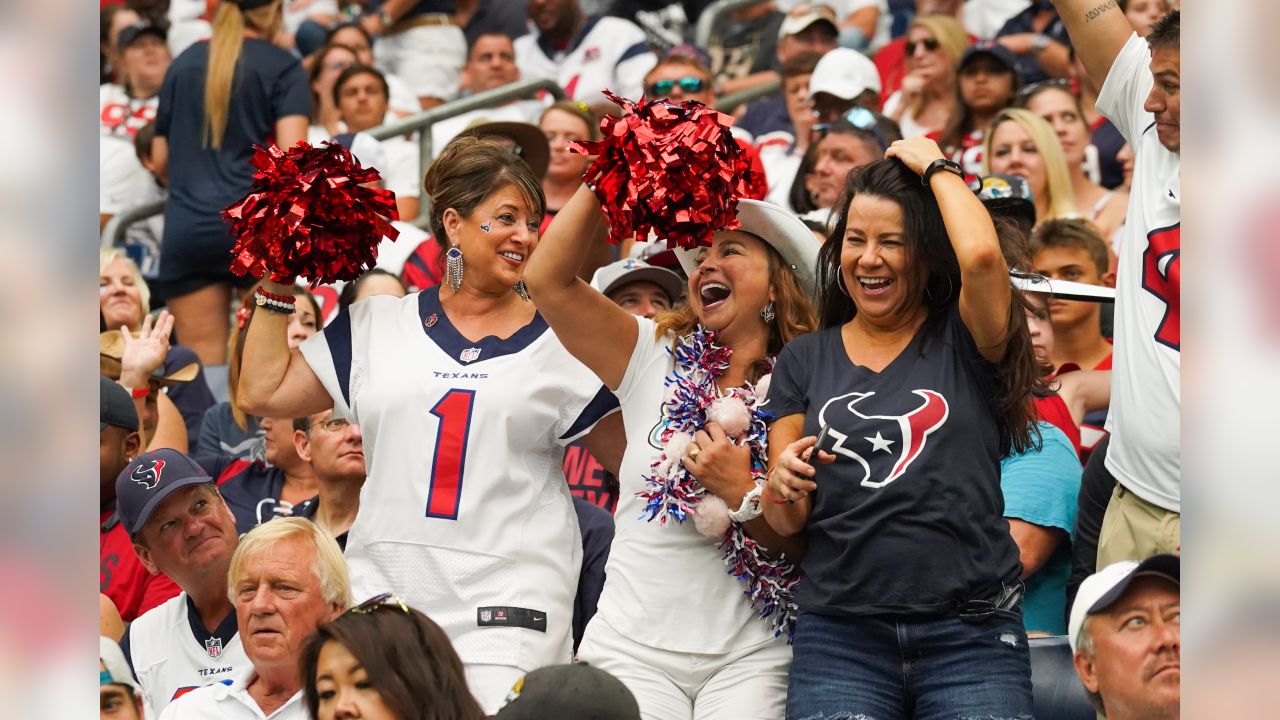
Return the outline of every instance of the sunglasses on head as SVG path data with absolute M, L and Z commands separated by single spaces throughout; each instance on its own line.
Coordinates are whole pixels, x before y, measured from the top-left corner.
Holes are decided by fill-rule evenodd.
M 678 85 L 683 92 L 690 93 L 702 92 L 706 84 L 702 78 L 693 76 L 689 76 L 676 80 L 660 80 L 653 83 L 645 90 L 650 97 L 660 97 L 667 96 Z
M 1056 79 L 1050 79 L 1039 82 L 1033 83 L 1025 87 L 1019 92 L 1018 97 L 1019 104 L 1023 104 L 1040 91 L 1051 88 L 1063 90 L 1073 95 L 1075 94 L 1072 90 L 1070 80 L 1058 78 Z
M 936 38 L 927 38 L 919 41 L 907 41 L 905 45 L 906 56 L 914 56 L 918 47 L 923 46 L 926 51 L 936 51 L 941 46 Z
M 862 107 L 853 107 L 842 115 L 835 123 L 823 123 L 813 125 L 811 129 L 814 139 L 819 139 L 825 136 L 834 125 L 842 121 L 846 122 L 858 129 L 872 134 L 879 144 L 882 151 L 888 149 L 888 144 L 880 131 L 879 126 L 874 113 Z
M 359 615 L 369 614 L 381 608 L 395 609 L 397 608 L 407 615 L 410 614 L 409 608 L 402 599 L 390 592 L 385 592 L 372 597 L 347 611 L 351 613 Z

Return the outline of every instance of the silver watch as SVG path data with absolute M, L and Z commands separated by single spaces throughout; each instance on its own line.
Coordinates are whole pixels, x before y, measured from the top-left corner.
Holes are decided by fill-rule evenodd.
M 729 512 L 728 516 L 731 520 L 740 524 L 759 517 L 763 512 L 761 505 L 761 496 L 763 489 L 763 484 L 756 484 L 754 488 L 746 493 L 743 498 L 741 505 L 737 510 Z

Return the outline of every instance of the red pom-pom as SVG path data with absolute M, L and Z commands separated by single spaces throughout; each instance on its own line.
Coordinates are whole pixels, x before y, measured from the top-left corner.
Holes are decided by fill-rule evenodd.
M 301 141 L 287 152 L 274 145 L 266 149 L 256 145 L 252 163 L 257 170 L 250 193 L 242 200 L 222 210 L 222 218 L 231 224 L 231 232 L 235 239 L 231 272 L 290 284 L 297 276 L 304 276 L 314 285 L 354 279 L 376 263 L 376 250 L 384 236 L 394 240 L 399 232 L 389 222 L 398 219 L 394 192 L 363 186 L 382 179 L 376 168 L 363 168 L 350 152 L 340 144 L 326 141 L 320 148 Z
M 628 112 L 621 117 L 606 116 L 601 125 L 603 140 L 573 143 L 576 151 L 597 156 L 583 178 L 594 190 L 610 223 L 610 241 L 615 243 L 633 236 L 646 237 L 651 230 L 672 247 L 692 248 L 709 245 L 714 231 L 737 228 L 736 210 L 739 197 L 750 197 L 763 179 L 757 177 L 729 129 L 734 119 L 691 100 L 678 105 L 662 100 L 634 102 L 605 91 L 607 97 Z

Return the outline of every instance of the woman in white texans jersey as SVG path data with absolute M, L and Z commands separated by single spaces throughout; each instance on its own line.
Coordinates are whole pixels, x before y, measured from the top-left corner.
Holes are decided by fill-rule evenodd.
M 573 604 L 581 557 L 581 543 L 569 494 L 560 469 L 564 445 L 583 435 L 615 403 L 596 377 L 566 351 L 526 297 L 520 277 L 536 244 L 545 201 L 541 186 L 526 162 L 494 142 L 461 137 L 445 149 L 427 172 L 424 186 L 431 199 L 433 232 L 447 258 L 445 284 L 404 297 L 369 297 L 346 308 L 313 340 L 290 352 L 283 341 L 288 307 L 277 299 L 287 288 L 269 282 L 248 329 L 239 397 L 247 412 L 274 417 L 303 417 L 334 407 L 335 414 L 361 426 L 368 476 L 345 551 L 357 596 L 393 591 L 409 605 L 426 609 L 449 636 L 464 663 L 469 686 L 487 714 L 493 714 L 516 680 L 529 670 L 570 660 Z M 606 460 L 620 451 L 593 443 Z
M 783 718 L 791 653 L 785 634 L 789 600 L 748 597 L 758 578 L 734 576 L 727 571 L 725 555 L 749 538 L 772 556 L 793 550 L 758 519 L 763 467 L 757 456 L 764 438 L 742 428 L 767 391 L 765 376 L 785 342 L 816 327 L 810 300 L 818 243 L 801 221 L 775 205 L 742 199 L 736 212 L 742 228 L 715 232 L 710 248 L 677 252 L 689 275 L 687 304 L 651 320 L 630 315 L 575 276 L 579 263 L 602 230 L 605 220 L 594 192 L 583 187 L 557 215 L 525 277 L 531 294 L 570 352 L 592 369 L 617 394 L 629 443 L 619 473 L 621 485 L 614 538 L 598 609 L 579 647 L 579 658 L 618 677 L 635 695 L 645 720 L 773 720 Z M 703 488 L 685 503 L 664 503 L 654 489 L 670 479 L 690 486 L 680 466 Z M 717 506 L 723 524 L 707 532 L 704 510 Z M 715 346 L 732 350 L 726 362 L 715 360 Z M 733 406 L 738 397 L 737 412 L 711 409 L 713 405 Z

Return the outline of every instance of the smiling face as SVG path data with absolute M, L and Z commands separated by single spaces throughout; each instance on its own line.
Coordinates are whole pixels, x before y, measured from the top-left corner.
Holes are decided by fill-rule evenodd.
M 1076 167 L 1082 165 L 1085 159 L 1085 151 L 1091 140 L 1089 130 L 1074 98 L 1067 90 L 1054 88 L 1038 92 L 1027 105 L 1027 109 L 1044 119 L 1051 125 L 1061 144 L 1068 167 Z
M 1154 83 L 1143 108 L 1154 115 L 1158 137 L 1162 145 L 1174 153 L 1180 151 L 1180 47 L 1162 47 L 1152 50 L 1150 67 L 1154 79 Z
M 469 217 L 464 218 L 452 208 L 446 209 L 443 218 L 448 237 L 456 242 L 463 254 L 465 266 L 463 285 L 493 291 L 511 289 L 519 281 L 529 257 L 536 247 L 541 218 L 525 201 L 524 197 L 514 185 L 507 184 L 501 187 L 479 203 Z
M 243 557 L 232 587 L 239 634 L 246 654 L 255 667 L 296 668 L 303 644 L 320 623 L 329 621 L 340 612 L 339 606 L 325 601 L 319 579 L 316 574 L 317 561 L 315 548 L 306 537 L 291 536 L 262 547 L 258 551 Z
M 991 156 L 988 160 L 991 172 L 995 174 L 1008 174 L 1022 177 L 1028 182 L 1034 198 L 1039 199 L 1047 198 L 1048 181 L 1045 163 L 1035 143 L 1027 131 L 1017 122 L 1009 120 L 1000 123 L 992 133 Z
M 1180 703 L 1180 597 L 1178 587 L 1165 579 L 1153 576 L 1136 579 L 1121 599 L 1105 611 L 1091 616 L 1084 627 L 1094 643 L 1092 657 L 1082 651 L 1076 654 L 1076 668 L 1086 689 L 1101 694 L 1108 717 L 1177 717 Z
M 134 546 L 140 559 L 150 572 L 163 572 L 182 587 L 189 587 L 212 573 L 224 573 L 238 542 L 234 516 L 210 483 L 179 488 L 160 503 L 139 533 L 139 543 Z
M 878 154 L 866 141 L 852 134 L 840 132 L 830 132 L 820 139 L 813 174 L 813 181 L 811 191 L 817 205 L 822 208 L 828 208 L 834 206 L 843 191 L 846 179 L 851 171 L 878 159 Z
M 137 285 L 138 279 L 130 267 L 119 259 L 115 259 L 100 274 L 100 309 L 108 329 L 114 330 L 123 327 L 136 327 L 142 322 L 143 308 L 140 291 Z
M 902 206 L 887 198 L 860 193 L 851 200 L 848 212 L 845 233 L 840 251 L 840 270 L 844 285 L 856 308 L 858 317 L 878 327 L 896 328 L 923 305 L 915 288 L 923 287 L 924 273 L 910 259 L 904 233 Z
M 958 80 L 962 101 L 975 112 L 984 115 L 997 112 L 1010 104 L 1014 97 L 1015 75 L 1004 65 L 990 55 L 979 55 L 974 57 L 959 71 Z
M 315 684 L 318 701 L 317 720 L 334 720 L 338 718 L 360 718 L 364 720 L 396 720 L 395 714 L 384 702 L 380 693 L 370 681 L 366 671 L 355 656 L 341 643 L 330 640 L 321 649 L 317 659 Z
M 708 329 L 719 332 L 731 343 L 752 333 L 767 334 L 768 330 L 759 313 L 764 307 L 775 299 L 769 280 L 769 248 L 765 242 L 745 232 L 733 230 L 714 233 L 711 247 L 699 250 L 697 269 L 688 278 L 688 296 L 690 305 L 701 324 Z
M 569 142 L 587 140 L 590 136 L 590 129 L 581 118 L 569 112 L 552 108 L 544 114 L 539 124 L 548 142 L 550 150 L 550 159 L 545 179 L 562 181 L 581 177 L 593 159 L 589 155 L 570 152 Z
M 382 124 L 388 108 L 389 99 L 379 78 L 370 72 L 359 72 L 347 78 L 338 92 L 338 109 L 350 132 L 359 132 Z

